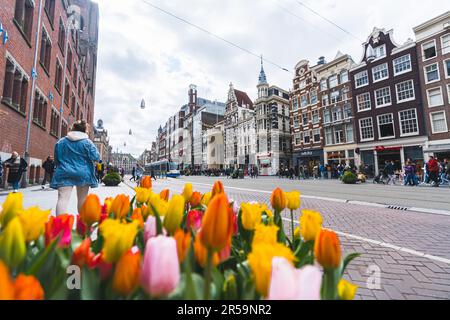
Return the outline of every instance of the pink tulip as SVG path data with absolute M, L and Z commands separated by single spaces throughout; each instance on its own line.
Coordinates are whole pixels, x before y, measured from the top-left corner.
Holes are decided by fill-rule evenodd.
M 141 284 L 145 291 L 152 297 L 164 297 L 169 295 L 177 286 L 180 280 L 180 273 L 176 242 L 174 238 L 164 236 L 160 235 L 149 239 L 146 244 L 145 252 L 141 275 Z
M 193 210 L 188 213 L 186 221 L 187 227 L 187 228 L 192 230 L 196 232 L 200 229 L 202 221 L 203 213 L 202 211 L 197 210 Z
M 156 218 L 153 216 L 149 216 L 145 224 L 144 233 L 144 240 L 146 244 L 148 240 L 149 239 L 153 237 L 156 237 L 157 233 L 157 229 Z
M 268 299 L 271 300 L 320 300 L 320 293 L 322 278 L 322 273 L 319 268 L 310 265 L 306 266 L 301 269 L 297 269 L 293 266 L 284 258 L 278 257 L 274 257 L 272 261 L 272 271 Z

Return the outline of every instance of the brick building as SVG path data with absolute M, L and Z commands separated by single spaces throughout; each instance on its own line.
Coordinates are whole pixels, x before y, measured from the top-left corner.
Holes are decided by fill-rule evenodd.
M 98 5 L 88 0 L 1 0 L 0 5 L 0 21 L 2 28 L 0 46 L 0 155 L 3 161 L 15 150 L 27 159 L 30 165 L 25 182 L 36 183 L 44 175 L 40 167 L 43 160 L 53 152 L 54 145 L 60 137 L 65 135 L 72 123 L 77 119 L 85 119 L 93 126 L 98 34 Z M 29 143 L 28 156 L 26 153 L 27 128 L 29 128 Z M 34 69 L 35 57 L 37 62 Z

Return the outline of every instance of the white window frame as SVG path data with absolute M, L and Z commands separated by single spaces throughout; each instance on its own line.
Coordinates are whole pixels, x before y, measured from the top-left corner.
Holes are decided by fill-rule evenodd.
M 309 94 L 309 101 L 311 105 L 314 105 L 318 103 L 318 94 L 317 90 L 313 89 L 312 89 Z M 316 101 L 313 104 L 312 99 L 312 98 L 315 94 Z M 312 94 L 315 93 L 314 95 Z
M 340 130 L 333 129 L 334 136 L 334 140 L 335 144 L 344 144 L 345 142 L 345 127 Z M 342 132 L 342 141 L 339 136 L 340 135 L 337 135 L 338 132 Z M 337 139 L 338 137 L 339 139 Z
M 371 105 L 371 101 L 370 94 L 369 92 L 365 92 L 365 93 L 360 94 L 356 96 L 357 106 L 358 112 L 362 112 L 367 111 L 372 109 Z M 369 97 L 369 108 L 365 109 L 360 109 L 360 105 L 358 97 L 363 96 L 364 95 Z
M 386 114 L 382 114 L 377 116 L 377 124 L 378 134 L 379 140 L 383 140 L 395 138 L 395 128 L 394 114 L 392 113 L 388 113 Z M 380 125 L 380 117 L 385 116 L 390 114 L 391 118 L 393 130 L 393 134 L 394 133 L 392 136 L 383 137 L 381 136 Z
M 347 143 L 351 143 L 354 142 L 355 137 L 354 136 L 355 133 L 353 132 L 355 131 L 353 125 L 351 124 L 347 124 L 345 127 L 345 138 Z M 351 128 L 352 130 L 352 139 L 350 140 L 348 136 L 348 129 L 346 128 Z
M 332 127 L 327 127 L 327 129 L 326 127 L 324 131 L 325 141 L 325 145 L 333 145 L 334 143 L 333 136 L 333 132 Z M 327 141 L 327 133 L 329 133 L 331 137 L 331 141 Z
M 307 131 L 303 131 L 303 143 L 306 144 L 310 144 L 311 142 L 311 134 L 310 130 L 305 130 Z M 309 142 L 306 142 L 305 139 L 307 137 L 309 138 Z
M 316 124 L 320 122 L 320 112 L 317 108 L 317 110 L 312 111 L 311 116 L 311 120 L 313 124 Z M 317 115 L 317 121 L 314 121 L 314 116 Z
M 293 101 L 292 105 L 292 109 L 293 111 L 297 111 L 299 108 L 299 101 L 298 96 L 294 96 L 292 100 Z
M 436 134 L 449 132 L 448 131 L 448 127 L 446 114 L 445 110 L 441 110 L 441 111 L 432 112 L 429 114 L 430 118 L 430 122 L 432 131 L 432 134 Z M 443 113 L 444 117 L 445 125 L 446 129 L 442 131 L 435 131 L 432 115 L 437 114 L 439 113 Z
M 308 99 L 309 101 L 308 93 L 304 93 L 306 94 L 302 94 L 300 97 L 300 108 L 302 109 L 306 108 L 309 104 L 309 103 Z M 303 97 L 306 97 L 306 103 L 303 107 Z
M 369 77 L 368 70 L 364 70 L 364 71 L 359 72 L 355 74 L 354 78 L 355 84 L 355 88 L 360 88 L 366 86 L 370 85 L 369 84 Z M 358 85 L 358 76 L 362 74 L 365 73 L 367 79 L 367 83 L 360 85 Z
M 386 57 L 387 55 L 386 44 L 385 44 L 372 48 L 374 49 L 375 57 L 376 58 L 375 61 Z M 384 54 L 380 56 L 378 56 L 378 51 L 379 53 L 380 48 L 383 48 Z
M 450 103 L 450 84 L 447 84 L 446 86 L 447 90 L 447 94 L 449 105 Z
M 415 95 L 414 80 L 412 79 L 404 81 L 395 84 L 396 96 L 396 100 L 397 104 L 406 102 L 410 101 L 415 100 Z M 402 84 L 407 82 L 411 82 L 412 84 L 413 96 L 409 98 L 402 100 L 399 99 L 398 85 Z
M 450 46 L 446 48 L 444 46 L 444 40 L 443 42 L 444 37 L 448 36 L 450 40 L 450 33 L 446 33 L 448 34 L 445 34 L 440 37 L 441 41 L 441 53 L 442 55 L 449 54 L 450 52 Z
M 416 136 L 420 133 L 420 129 L 419 127 L 417 109 L 415 108 L 409 108 L 411 109 L 407 109 L 399 111 L 398 114 L 399 127 L 400 137 Z M 402 129 L 401 112 L 406 112 L 411 110 L 413 110 L 415 111 L 416 119 L 416 123 L 417 131 L 413 133 L 406 133 L 406 134 L 402 132 Z
M 335 74 L 331 75 L 328 79 L 329 87 L 331 89 L 337 87 L 339 84 L 339 79 L 337 74 Z M 331 79 L 335 79 L 335 84 L 336 85 L 332 85 L 332 84 L 334 81 Z
M 436 87 L 430 88 L 426 90 L 427 100 L 428 106 L 429 108 L 438 107 L 444 105 L 444 98 L 442 88 L 443 87 L 440 86 Z M 429 92 L 437 89 L 439 89 L 441 97 L 441 103 L 436 105 L 431 105 L 430 101 Z
M 341 84 L 345 83 L 349 81 L 349 74 L 347 70 L 342 70 L 339 74 L 339 80 L 340 84 Z M 342 75 L 345 74 L 346 76 L 346 80 L 344 81 L 342 81 Z
M 421 49 L 422 57 L 422 61 L 428 61 L 437 57 L 438 53 L 437 55 L 438 50 L 437 49 L 436 41 L 434 38 L 433 40 L 427 41 L 423 43 L 422 42 Z M 433 42 L 434 44 L 436 55 L 433 57 L 427 59 L 425 58 L 424 45 L 430 43 Z
M 315 128 L 317 129 L 313 129 L 312 132 L 312 139 L 313 143 L 320 143 L 320 142 L 322 139 L 320 128 Z M 315 139 L 316 133 L 314 133 L 318 131 L 319 133 L 319 139 L 317 142 Z
M 444 71 L 445 79 L 450 79 L 450 72 L 448 75 L 447 70 L 447 68 L 446 63 L 449 62 L 450 62 L 450 58 L 448 59 L 447 59 L 443 61 L 443 65 Z
M 385 80 L 389 78 L 389 69 L 388 64 L 387 62 L 378 65 L 372 68 L 372 75 L 373 83 L 376 83 Z M 386 70 L 386 76 L 379 79 L 375 79 L 375 73 L 378 72 L 384 72 L 382 71 Z M 375 69 L 380 68 L 382 67 L 386 67 L 379 71 L 375 71 Z
M 363 118 L 359 119 L 359 127 L 361 142 L 369 141 L 373 141 L 374 139 L 374 133 L 373 122 L 373 118 L 371 117 L 365 117 L 367 118 Z M 366 120 L 369 119 L 371 120 L 372 132 L 373 135 L 372 138 L 363 138 L 362 131 L 362 127 L 361 125 L 362 121 Z
M 386 86 L 388 87 L 385 87 L 378 89 L 374 91 L 375 107 L 376 108 L 380 108 L 390 106 L 392 105 L 392 97 L 391 90 L 390 86 Z M 384 97 L 386 97 L 387 96 L 383 96 L 383 100 L 384 103 L 380 105 L 378 105 L 377 100 L 377 92 L 386 89 L 390 90 L 389 91 L 390 102 L 389 103 L 385 103 L 384 101 Z
M 323 91 L 327 90 L 328 88 L 328 86 L 327 79 L 322 79 L 320 82 L 320 90 Z M 324 83 L 324 87 L 323 85 Z
M 412 71 L 412 63 L 411 56 L 412 55 L 408 54 L 393 59 L 393 72 L 394 76 L 396 76 L 404 74 Z M 396 65 L 395 61 L 406 57 L 409 57 L 409 65 L 410 65 L 409 69 L 406 69 L 400 72 L 396 72 Z M 403 61 L 402 63 L 404 63 Z
M 439 63 L 437 62 L 424 66 L 423 68 L 425 83 L 428 84 L 440 81 L 441 77 L 440 76 Z M 437 79 L 430 81 L 428 81 L 427 73 L 426 69 L 429 67 L 434 66 L 432 65 L 436 65 L 438 77 Z
M 327 94 L 325 94 L 321 96 L 322 107 L 323 106 L 328 106 L 329 104 L 329 95 Z M 325 96 L 326 98 L 326 104 L 323 103 L 324 99 Z

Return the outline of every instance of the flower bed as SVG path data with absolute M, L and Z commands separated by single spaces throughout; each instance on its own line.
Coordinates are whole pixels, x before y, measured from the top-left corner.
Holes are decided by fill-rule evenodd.
M 89 195 L 78 215 L 50 216 L 50 212 L 35 207 L 23 209 L 21 193 L 9 194 L 0 211 L 0 299 L 222 299 L 353 299 L 357 287 L 342 278 L 346 265 L 359 254 L 342 257 L 340 242 L 335 232 L 322 228 L 322 216 L 313 210 L 302 210 L 300 218 L 300 227 L 294 230 L 293 213 L 300 208 L 300 193 L 295 191 L 286 193 L 277 187 L 270 197 L 271 208 L 259 203 L 243 203 L 239 206 L 228 199 L 221 182 L 216 182 L 211 192 L 203 194 L 193 191 L 191 184 L 186 184 L 182 194 L 169 195 L 169 190 L 153 193 L 150 178 L 145 176 L 133 199 L 123 195 L 106 199 L 103 205 L 95 194 Z M 286 234 L 281 213 L 287 209 L 292 214 L 289 226 L 291 237 Z

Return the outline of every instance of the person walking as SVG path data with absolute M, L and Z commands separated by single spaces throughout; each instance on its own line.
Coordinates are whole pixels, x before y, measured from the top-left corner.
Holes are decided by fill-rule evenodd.
M 390 161 L 386 161 L 385 164 L 385 171 L 387 175 L 388 179 L 386 184 L 389 185 L 391 181 L 394 186 L 395 184 L 395 179 L 396 179 L 394 163 L 393 161 L 389 162 Z
M 429 177 L 430 181 L 433 181 L 432 187 L 439 187 L 439 165 L 437 160 L 432 156 L 430 156 L 429 159 L 428 163 Z
M 0 156 L 0 187 L 3 183 L 3 164 Z
M 41 188 L 44 189 L 47 182 L 47 180 L 50 184 L 51 182 L 52 181 L 55 169 L 55 165 L 54 160 L 52 156 L 48 156 L 45 162 L 43 163 L 42 168 L 43 168 L 45 172 L 44 174 L 44 178 L 42 182 Z
M 23 173 L 27 171 L 28 164 L 27 163 L 23 158 L 19 156 L 18 152 L 14 151 L 9 159 L 5 161 L 6 167 L 10 168 L 9 169 L 7 181 L 13 188 L 13 193 L 17 193 L 19 189 L 19 183 L 22 177 Z
M 135 169 L 135 181 L 139 187 L 140 183 L 140 182 L 144 173 L 144 169 L 142 167 L 138 162 Z
M 154 168 L 152 166 L 151 171 L 151 179 L 154 179 L 156 182 L 157 178 L 156 177 Z
M 137 167 L 133 166 L 131 174 L 132 175 L 130 179 L 130 181 L 136 181 L 136 168 Z
M 99 186 L 94 171 L 94 163 L 100 161 L 100 156 L 96 147 L 88 136 L 88 127 L 85 120 L 81 120 L 74 123 L 70 131 L 67 136 L 59 140 L 55 146 L 55 161 L 56 169 L 50 187 L 58 190 L 58 198 L 56 208 L 56 216 L 67 213 L 67 211 L 73 187 L 76 187 L 77 195 L 78 212 L 79 212 L 88 194 L 90 187 L 95 188 Z
M 96 168 L 96 177 L 98 181 L 98 183 L 101 183 L 104 175 L 104 170 L 105 170 L 103 161 L 101 160 L 97 163 Z

